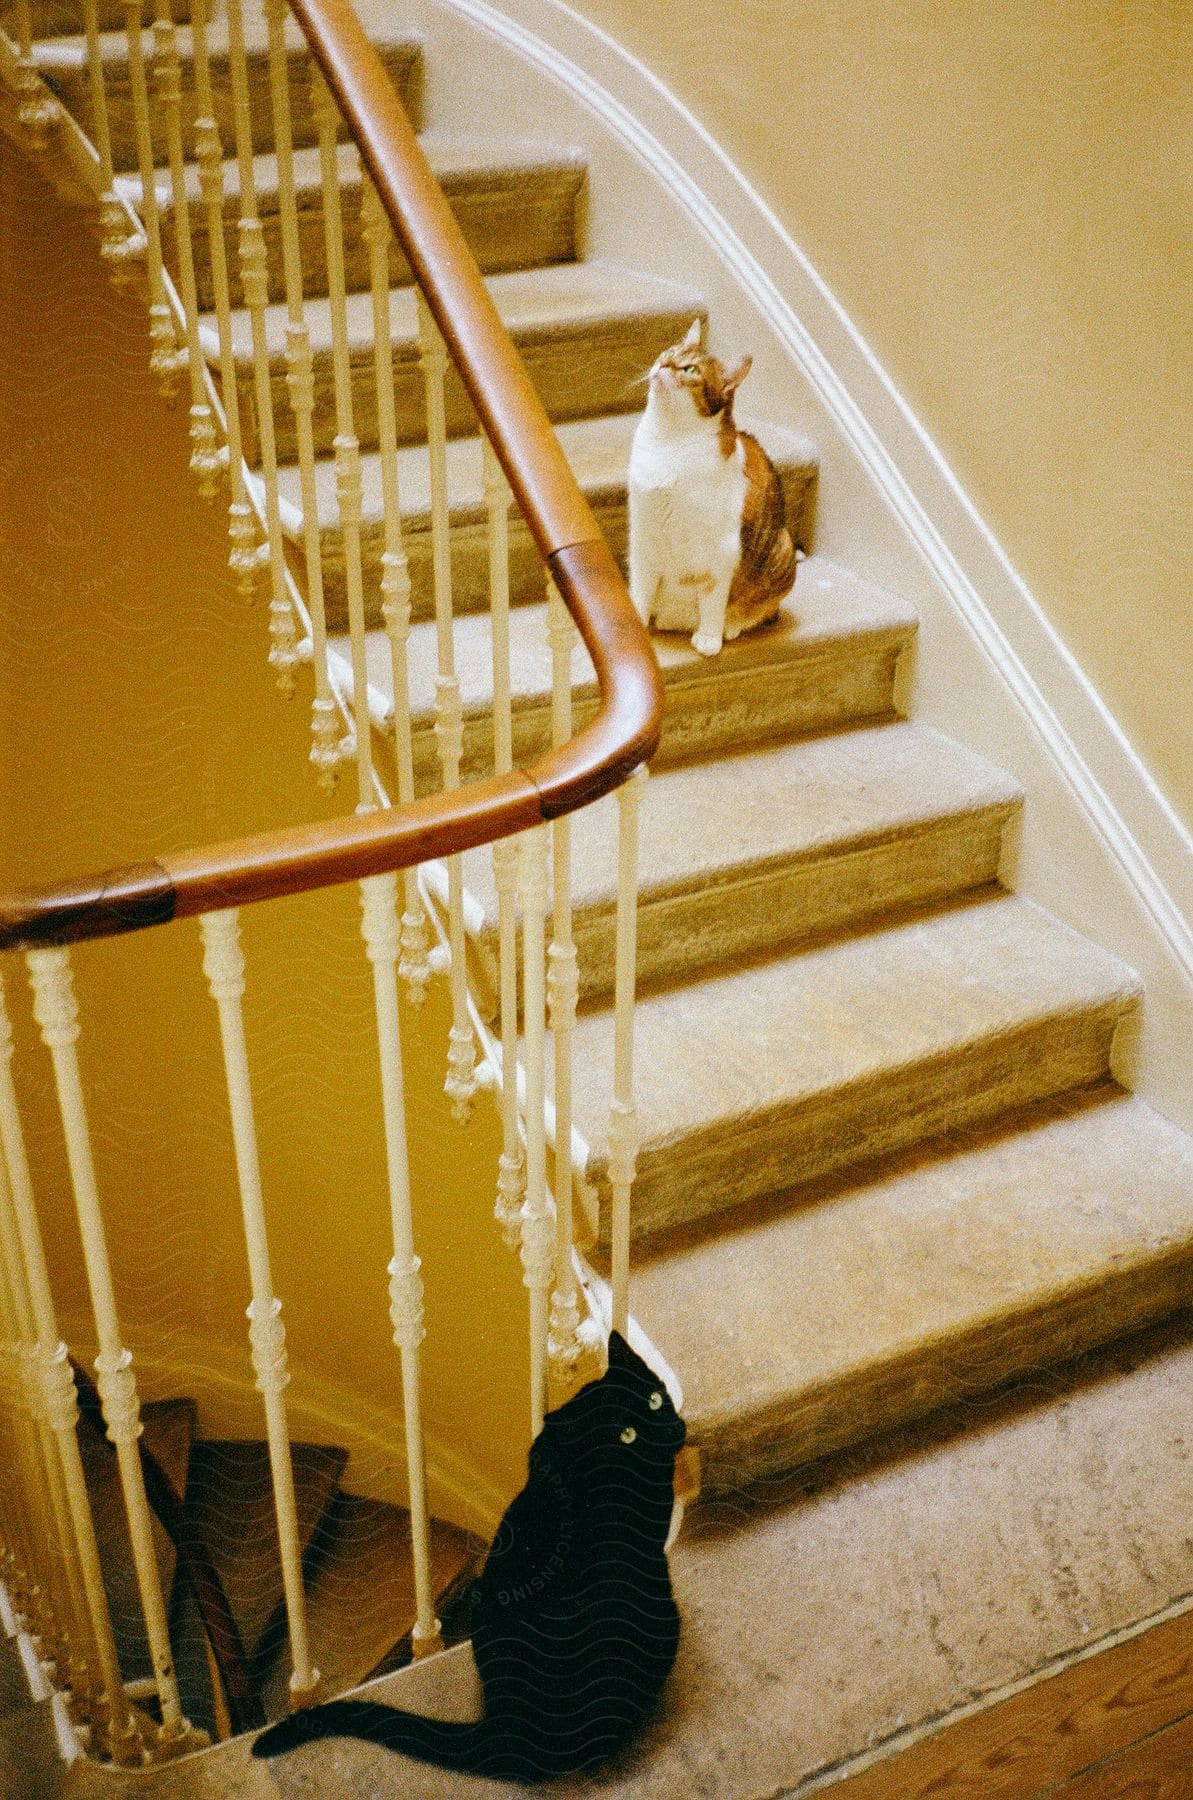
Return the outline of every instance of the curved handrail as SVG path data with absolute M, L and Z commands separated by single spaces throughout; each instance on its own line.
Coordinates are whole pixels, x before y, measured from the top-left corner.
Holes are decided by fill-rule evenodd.
M 259 834 L 44 888 L 0 893 L 0 948 L 27 948 L 96 938 L 416 865 L 507 836 L 579 808 L 621 784 L 657 746 L 663 710 L 662 683 L 650 641 L 526 372 L 377 52 L 346 0 L 290 0 L 313 55 L 334 94 L 537 545 L 592 658 L 602 699 L 597 714 L 570 741 L 520 770 L 420 799 L 406 806 Z

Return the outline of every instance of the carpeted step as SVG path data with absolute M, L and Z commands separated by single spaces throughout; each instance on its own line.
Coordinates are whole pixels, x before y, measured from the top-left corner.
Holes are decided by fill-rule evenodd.
M 852 927 L 896 911 L 962 893 L 995 881 L 1004 827 L 1022 803 L 1018 784 L 992 765 L 928 726 L 894 723 L 772 746 L 658 772 L 644 787 L 640 811 L 637 972 L 641 985 L 676 979 L 741 956 Z M 617 800 L 613 795 L 575 814 L 572 821 L 573 917 L 582 995 L 590 1000 L 612 992 L 616 930 Z M 464 855 L 465 882 L 485 909 L 481 944 L 495 963 L 497 952 L 497 902 L 491 851 L 486 847 Z
M 101 34 L 101 59 L 105 79 L 114 167 L 129 172 L 137 167 L 127 34 L 122 30 Z M 43 40 L 35 49 L 35 63 L 90 137 L 93 130 L 86 38 L 79 36 Z M 266 32 L 263 18 L 249 11 L 244 20 L 254 150 L 266 151 L 273 147 L 273 133 Z M 372 38 L 394 84 L 417 126 L 422 48 L 418 36 L 395 27 Z M 313 144 L 318 140 L 310 100 L 310 60 L 300 28 L 290 19 L 286 25 L 294 138 L 296 145 Z M 217 18 L 209 29 L 214 111 L 225 150 L 234 154 L 235 144 L 226 22 Z M 182 71 L 182 113 L 185 145 L 192 150 L 197 112 L 190 27 L 183 25 L 178 34 Z M 152 33 L 144 32 L 143 42 L 147 68 L 152 51 Z
M 703 311 L 702 301 L 691 289 L 609 263 L 592 261 L 490 275 L 485 284 L 544 404 L 554 421 L 621 412 L 640 404 L 642 389 L 637 383 L 661 351 L 671 345 Z M 407 286 L 390 292 L 398 443 L 425 444 L 424 386 L 417 341 L 417 305 L 414 289 Z M 347 296 L 347 326 L 352 374 L 355 435 L 364 451 L 378 444 L 372 297 L 364 291 Z M 316 297 L 305 308 L 314 362 L 314 434 L 316 454 L 329 460 L 337 433 L 330 302 Z M 266 312 L 278 462 L 296 463 L 297 436 L 286 383 L 286 307 L 277 303 Z M 257 436 L 250 317 L 243 309 L 232 316 L 246 459 L 257 460 Z M 476 417 L 457 371 L 449 364 L 445 397 L 448 434 L 454 438 L 476 430 Z M 208 314 L 200 325 L 205 351 L 213 365 L 219 361 L 216 321 Z M 334 468 L 328 460 L 323 477 L 327 503 L 334 498 Z
M 824 732 L 893 716 L 895 664 L 914 642 L 916 619 L 908 604 L 818 556 L 802 564 L 795 592 L 774 624 L 727 644 L 714 662 L 698 655 L 683 635 L 654 636 L 667 697 L 661 745 L 654 769 L 803 733 Z M 510 626 L 515 761 L 522 764 L 543 751 L 550 742 L 551 659 L 546 640 L 546 607 L 541 604 L 515 608 Z M 464 714 L 464 768 L 468 779 L 493 771 L 492 648 L 489 616 L 474 613 L 455 622 L 455 648 Z M 434 625 L 415 624 L 408 645 L 417 781 L 423 792 L 441 780 L 433 732 L 436 656 Z M 392 712 L 392 666 L 389 640 L 383 631 L 370 631 L 366 640 L 368 676 L 376 717 Z M 596 705 L 595 681 L 587 652 L 579 645 L 573 655 L 573 691 L 577 723 L 590 716 Z M 333 640 L 338 676 L 352 692 L 348 640 Z
M 308 1578 L 307 1609 L 313 1660 L 321 1671 L 325 1697 L 338 1694 L 367 1678 L 409 1630 L 416 1615 L 408 1513 L 403 1508 L 342 1492 L 336 1498 L 320 1535 L 319 1559 Z M 479 1542 L 456 1528 L 432 1520 L 430 1538 L 432 1581 L 437 1595 L 477 1558 Z M 263 1683 L 262 1698 L 267 1718 L 282 1717 L 289 1707 L 289 1665 L 282 1657 Z
M 632 1209 L 637 1237 L 719 1214 L 762 1196 L 843 1174 L 868 1162 L 931 1142 L 954 1130 L 992 1122 L 1030 1104 L 1107 1078 L 1114 1028 L 1138 1006 L 1140 984 L 1131 970 L 1027 901 L 1001 895 L 792 954 L 731 966 L 686 985 L 642 996 L 636 1009 L 635 1068 L 639 1151 Z M 580 1015 L 574 1035 L 576 1124 L 592 1149 L 588 1175 L 597 1185 L 607 1228 L 607 1125 L 611 1088 L 612 1014 L 606 1006 Z
M 1193 1141 L 1134 1098 L 1109 1088 L 933 1158 L 920 1158 L 856 1187 L 775 1197 L 715 1230 L 695 1231 L 634 1263 L 634 1314 L 682 1374 L 689 1431 L 700 1449 L 706 1494 L 789 1470 L 967 1395 L 991 1390 L 1020 1372 L 1060 1361 L 1170 1312 L 1188 1296 L 1193 1278 Z
M 613 412 L 556 424 L 560 444 L 611 548 L 623 560 L 627 543 L 626 475 L 637 413 Z M 452 529 L 453 608 L 457 615 L 489 610 L 489 555 L 480 440 L 459 438 L 448 444 L 447 462 Z M 425 449 L 413 446 L 398 453 L 404 543 L 412 585 L 412 614 L 416 620 L 431 616 L 432 596 L 429 478 Z M 751 424 L 776 464 L 784 484 L 788 525 L 801 542 L 809 537 L 818 453 L 807 439 L 778 425 Z M 316 468 L 325 602 L 331 629 L 345 629 L 347 621 L 344 567 L 333 463 L 325 459 Z M 380 558 L 385 547 L 380 458 L 374 453 L 363 458 L 362 558 L 367 624 L 380 624 Z M 510 584 L 514 604 L 535 603 L 543 597 L 543 564 L 520 512 L 515 509 L 510 515 Z M 284 507 L 283 527 L 294 543 L 305 548 L 299 471 L 294 466 L 278 472 Z M 622 403 L 612 388 L 615 405 Z
M 152 1670 L 115 1451 L 85 1419 L 79 1424 L 79 1441 L 121 1667 L 127 1681 L 148 1678 Z M 177 1498 L 186 1492 L 196 1416 L 194 1400 L 184 1399 L 146 1403 L 142 1408 L 142 1445 L 156 1456 Z M 154 1542 L 163 1593 L 168 1597 L 176 1566 L 174 1546 L 155 1517 L 153 1523 Z
M 521 138 L 476 137 L 431 130 L 420 141 L 483 273 L 569 262 L 575 258 L 577 205 L 586 179 L 586 161 L 581 151 Z M 322 191 L 317 147 L 294 152 L 296 201 L 304 293 L 311 297 L 327 294 L 327 280 Z M 356 148 L 343 143 L 338 152 L 347 291 L 367 290 L 370 278 L 367 249 L 360 231 L 361 177 Z M 255 187 L 268 258 L 269 299 L 278 303 L 285 299 L 276 154 L 269 150 L 254 157 Z M 214 308 L 205 208 L 201 205 L 197 165 L 186 169 L 199 308 Z M 225 245 L 233 305 L 241 300 L 237 238 L 240 184 L 238 163 L 232 158 L 224 165 Z M 162 208 L 163 251 L 171 268 L 177 262 L 172 198 Z M 391 244 L 390 281 L 396 285 L 410 282 L 410 268 L 395 241 Z M 135 204 L 141 193 L 139 177 L 131 174 L 120 179 Z

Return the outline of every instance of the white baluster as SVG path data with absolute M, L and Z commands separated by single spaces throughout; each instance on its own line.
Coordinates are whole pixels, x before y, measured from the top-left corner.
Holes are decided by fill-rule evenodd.
M 420 292 L 418 300 L 420 357 L 425 387 L 432 524 L 433 581 L 438 663 L 435 731 L 445 790 L 459 789 L 463 741 L 463 720 L 459 681 L 455 667 L 450 531 L 450 507 L 447 475 L 445 385 L 447 356 L 443 338 Z M 456 1117 L 463 1122 L 469 1118 L 476 1085 L 476 1048 L 468 1008 L 462 860 L 458 855 L 447 858 L 450 967 L 453 1021 L 449 1036 L 448 1071 L 445 1084 Z
M 84 1261 L 100 1348 L 95 1364 L 107 1436 L 115 1446 L 137 1581 L 161 1711 L 163 1744 L 190 1748 L 205 1735 L 194 1733 L 181 1710 L 138 1446 L 141 1427 L 131 1353 L 122 1342 L 92 1156 L 89 1131 L 76 1049 L 79 1027 L 69 952 L 59 948 L 30 951 L 27 956 L 35 1000 L 35 1017 L 51 1055 L 84 1254 Z
M 399 1013 L 396 980 L 400 938 L 396 910 L 397 883 L 394 874 L 382 874 L 361 881 L 362 932 L 373 971 L 394 1254 L 389 1266 L 390 1315 L 401 1362 L 412 1545 L 417 1615 L 412 1637 L 416 1657 L 442 1647 L 440 1624 L 435 1615 L 421 1409 L 419 1348 L 425 1336 L 420 1260 L 414 1250 Z
M 552 822 L 552 939 L 549 950 L 548 999 L 554 1051 L 555 1179 L 556 1224 L 555 1281 L 551 1303 L 549 1350 L 552 1375 L 561 1392 L 566 1391 L 580 1354 L 579 1328 L 580 1314 L 574 1259 L 572 1132 L 573 1104 L 572 1045 L 578 995 L 577 953 L 573 935 L 571 891 L 571 819 L 566 814 Z M 567 743 L 572 735 L 571 664 L 577 633 L 554 582 L 548 578 L 548 635 L 552 656 L 552 740 L 555 748 Z
M 58 1658 L 63 1655 L 52 1602 L 44 1577 L 45 1536 L 41 1516 L 39 1482 L 42 1472 L 38 1467 L 25 1378 L 25 1363 L 12 1286 L 12 1271 L 0 1240 L 0 1392 L 7 1439 L 2 1456 L 5 1485 L 4 1506 L 7 1531 L 11 1544 L 12 1570 L 26 1627 L 36 1646 L 42 1673 L 50 1687 L 55 1685 Z
M 337 432 L 333 444 L 339 517 L 344 556 L 353 676 L 353 699 L 359 807 L 375 806 L 365 638 L 361 539 L 362 491 L 359 444 L 355 432 L 353 393 L 348 339 L 340 171 L 336 143 L 338 116 L 336 103 L 320 74 L 312 69 L 311 85 L 312 103 L 318 130 L 330 318 L 331 322 Z
M 39 75 L 32 54 L 32 14 L 30 0 L 18 0 L 16 11 L 18 42 L 17 87 L 18 104 L 17 117 L 30 147 L 36 151 L 44 150 L 49 143 L 51 132 L 61 122 L 62 109 Z
M 532 1431 L 536 1436 L 542 1427 L 546 1400 L 548 1305 L 554 1260 L 556 1222 L 546 1183 L 545 1079 L 545 922 L 548 900 L 547 859 L 547 828 L 539 825 L 521 837 L 521 891 L 523 927 L 524 1040 L 526 1131 L 526 1195 L 521 1214 L 521 1255 L 529 1298 L 530 1326 L 530 1386 Z
M 492 846 L 498 913 L 503 1148 L 500 1157 L 495 1215 L 508 1247 L 517 1248 L 521 1233 L 521 1209 L 525 1191 L 525 1171 L 519 1127 L 517 1077 L 517 933 L 516 910 L 518 847 L 513 839 L 497 839 Z M 484 483 L 488 529 L 490 606 L 493 678 L 494 773 L 500 776 L 513 769 L 509 620 L 509 510 L 512 493 L 490 442 L 482 435 Z
M 99 1552 L 76 1432 L 78 1416 L 75 1382 L 66 1347 L 59 1334 L 12 1073 L 13 1035 L 0 985 L 0 1143 L 27 1281 L 36 1334 L 35 1368 L 41 1396 L 41 1417 L 56 1442 L 72 1536 L 101 1683 L 102 1719 L 92 1717 L 93 1732 L 102 1727 L 102 1740 L 115 1762 L 134 1765 L 141 1761 L 141 1740 L 125 1696 L 100 1563 Z
M 286 583 L 285 555 L 279 503 L 272 385 L 265 319 L 268 291 L 267 257 L 255 186 L 251 108 L 241 0 L 226 0 L 240 199 L 238 238 L 242 294 L 250 317 L 258 438 L 264 489 L 270 589 L 270 665 L 276 669 L 279 688 L 288 696 L 294 691 L 294 671 L 298 660 L 296 623 Z
M 158 377 L 161 391 L 168 396 L 173 395 L 186 353 L 178 347 L 172 314 L 164 288 L 159 216 L 155 183 L 156 177 L 142 39 L 142 0 L 124 0 L 129 59 L 129 74 L 137 155 L 142 188 L 139 211 L 146 231 L 149 298 L 150 367 Z
M 609 1129 L 608 1168 L 611 1196 L 612 1326 L 623 1334 L 627 1330 L 631 1189 L 635 1173 L 638 1138 L 633 1076 L 633 1044 L 636 965 L 638 826 L 641 790 L 647 775 L 644 766 L 618 789 L 619 821 L 615 972 L 613 1092 Z
M 184 146 L 181 113 L 182 77 L 176 30 L 169 9 L 169 0 L 157 0 L 157 15 L 154 26 L 154 78 L 160 114 L 164 122 L 171 181 L 172 212 L 178 260 L 179 281 L 186 325 L 186 355 L 191 389 L 190 432 L 192 447 L 190 466 L 196 474 L 201 495 L 209 499 L 216 495 L 223 464 L 216 437 L 215 425 L 204 382 L 204 361 L 201 347 L 189 199 L 186 186 Z
M 91 103 L 91 122 L 99 163 L 100 206 L 99 217 L 101 253 L 115 282 L 121 286 L 135 279 L 146 250 L 146 235 L 131 225 L 127 214 L 115 191 L 109 115 L 100 43 L 97 0 L 83 0 L 83 16 L 87 47 L 87 62 Z
M 414 800 L 414 769 L 407 648 L 411 621 L 411 585 L 401 526 L 394 388 L 395 381 L 389 291 L 389 251 L 392 228 L 372 181 L 362 175 L 362 225 L 369 258 L 373 321 L 374 361 L 382 483 L 385 547 L 382 556 L 382 613 L 389 641 L 394 705 L 393 719 L 399 803 L 405 805 Z M 429 979 L 429 930 L 418 888 L 417 869 L 404 871 L 404 907 L 400 969 L 412 1003 L 422 1004 Z
M 77 1567 L 72 1557 L 69 1528 L 56 1446 L 45 1426 L 31 1302 L 6 1172 L 0 1157 L 0 1284 L 6 1332 L 11 1334 L 11 1376 L 7 1385 L 12 1395 L 28 1510 L 36 1532 L 34 1547 L 40 1586 L 45 1599 L 42 1630 L 48 1677 L 56 1688 L 69 1690 L 74 1708 L 84 1719 L 91 1683 L 85 1656 L 84 1613 Z
M 291 1452 L 283 1391 L 289 1379 L 280 1301 L 274 1294 L 265 1221 L 253 1104 L 241 1002 L 245 984 L 237 911 L 226 910 L 205 914 L 200 921 L 204 950 L 204 972 L 218 1011 L 249 1268 L 252 1299 L 247 1311 L 253 1367 L 263 1399 L 293 1668 L 289 1687 L 295 1704 L 309 1703 L 315 1696 L 321 1676 L 311 1661 Z
M 307 596 L 311 625 L 315 694 L 312 713 L 311 761 L 321 786 L 330 790 L 336 783 L 343 754 L 338 713 L 329 678 L 322 559 L 313 442 L 314 380 L 310 335 L 306 320 L 294 170 L 287 48 L 285 38 L 286 0 L 266 0 L 275 151 L 278 170 L 279 208 L 288 317 L 286 359 L 288 393 L 295 418 L 302 498 Z
M 245 484 L 239 403 L 224 230 L 224 185 L 223 146 L 215 118 L 207 30 L 209 0 L 190 0 L 196 96 L 195 147 L 204 206 L 220 354 L 221 391 L 228 447 L 230 565 L 245 600 L 254 598 L 257 574 L 269 554 L 268 546 L 260 544 Z

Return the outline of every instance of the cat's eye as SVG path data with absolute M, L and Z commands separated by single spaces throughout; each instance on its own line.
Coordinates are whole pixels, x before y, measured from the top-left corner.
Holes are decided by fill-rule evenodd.
M 656 1391 L 651 1393 L 648 1400 L 648 1405 L 651 1411 L 657 1411 L 662 1407 L 663 1401 L 663 1397 L 661 1393 Z
M 621 1442 L 628 1445 L 633 1443 L 636 1439 L 637 1435 L 636 1429 L 630 1425 L 621 1430 L 620 1437 Z

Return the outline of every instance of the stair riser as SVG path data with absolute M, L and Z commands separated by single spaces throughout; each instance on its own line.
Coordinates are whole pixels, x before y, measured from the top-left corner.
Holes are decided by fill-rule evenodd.
M 137 158 L 128 61 L 111 55 L 104 61 L 113 161 L 118 173 L 136 170 Z M 260 152 L 272 149 L 273 128 L 267 55 L 261 49 L 251 49 L 247 55 L 254 150 Z M 315 143 L 317 135 L 310 98 L 310 61 L 306 49 L 292 48 L 288 55 L 294 140 L 297 147 Z M 420 55 L 415 45 L 404 43 L 378 47 L 389 74 L 417 125 Z M 230 69 L 225 49 L 211 52 L 214 112 L 226 153 L 235 151 Z M 55 72 L 55 84 L 67 105 L 89 136 L 94 136 L 88 74 L 82 67 Z M 193 152 L 197 108 L 189 43 L 182 43 L 182 108 L 184 139 L 189 155 Z M 147 70 L 152 42 L 145 38 Z M 160 161 L 162 145 L 154 138 Z
M 1108 1078 L 1114 1028 L 1135 1003 L 1119 999 L 1083 1010 L 1043 1018 L 998 1036 L 783 1108 L 762 1109 L 744 1118 L 725 1120 L 659 1147 L 642 1148 L 633 1195 L 634 1234 L 640 1238 L 723 1213 L 746 1201 L 832 1177 L 935 1140 L 953 1130 L 991 1123 L 1028 1105 Z M 609 1200 L 604 1160 L 589 1171 L 600 1192 L 603 1231 L 607 1231 Z
M 724 704 L 716 683 L 680 670 L 665 678 L 667 701 L 660 747 L 652 766 L 657 768 L 770 741 L 891 717 L 896 663 L 910 636 L 876 635 L 872 638 L 845 640 L 834 647 L 834 654 L 792 663 L 746 667 L 725 676 Z M 545 696 L 514 707 L 514 762 L 521 765 L 543 752 L 550 737 L 550 700 Z M 492 773 L 493 739 L 491 711 L 468 710 L 464 722 L 464 774 L 468 780 Z M 420 792 L 431 792 L 442 782 L 431 719 L 424 717 L 416 725 L 414 740 L 416 782 Z M 596 700 L 586 697 L 575 700 L 576 728 L 594 715 Z
M 739 878 L 678 895 L 639 898 L 637 976 L 641 986 L 704 973 L 733 958 L 790 947 L 806 939 L 864 925 L 903 909 L 954 897 L 995 882 L 1004 831 L 1011 809 L 1001 808 L 959 819 L 943 819 L 894 839 L 838 855 L 830 854 L 756 874 L 744 870 Z M 612 995 L 615 966 L 615 912 L 610 908 L 576 914 L 574 921 L 582 994 L 590 1001 Z
M 83 0 L 31 0 L 32 33 L 35 39 L 59 36 L 81 35 L 85 28 Z M 98 28 L 101 32 L 124 29 L 126 21 L 125 9 L 120 0 L 98 0 Z M 177 23 L 186 22 L 190 16 L 189 0 L 171 0 L 170 15 Z M 11 20 L 11 11 L 5 7 L 5 12 Z M 143 16 L 149 16 L 149 9 L 145 7 Z
M 946 1346 L 921 1346 L 903 1361 L 857 1369 L 850 1380 L 830 1382 L 806 1394 L 787 1397 L 781 1408 L 725 1422 L 688 1417 L 689 1437 L 701 1450 L 704 1498 L 725 1494 L 755 1480 L 778 1477 L 964 1399 L 991 1393 L 1014 1377 L 1063 1362 L 1162 1318 L 1186 1305 L 1193 1272 L 1193 1252 L 1187 1247 L 1158 1253 L 1153 1263 L 1092 1283 L 1064 1299 L 950 1338 Z
M 485 612 L 489 607 L 489 549 L 486 523 L 480 516 L 458 516 L 452 531 L 453 609 L 458 614 Z M 543 563 L 520 512 L 514 511 L 510 520 L 510 598 L 514 604 L 540 602 L 544 595 Z M 424 516 L 407 527 L 405 543 L 412 586 L 412 618 L 417 621 L 433 617 L 432 573 L 429 522 Z M 347 600 L 342 546 L 337 529 L 323 532 L 324 597 L 329 631 L 348 630 Z M 779 469 L 784 486 L 788 524 L 802 544 L 808 533 L 816 480 L 815 468 L 786 466 Z M 628 518 L 625 490 L 588 496 L 599 527 L 624 570 L 627 546 Z M 361 536 L 366 603 L 366 627 L 382 625 L 379 589 L 384 536 L 382 524 L 373 521 Z M 549 408 L 552 399 L 530 369 Z
M 574 261 L 576 202 L 584 177 L 575 167 L 478 178 L 472 185 L 452 184 L 447 189 L 454 213 L 479 265 L 486 274 Z M 298 193 L 298 221 L 304 292 L 309 298 L 327 294 L 327 274 L 321 192 L 307 187 Z M 360 232 L 360 185 L 351 181 L 341 187 L 345 242 L 346 284 L 349 292 L 369 288 L 370 274 L 367 249 Z M 261 196 L 261 215 L 268 260 L 269 300 L 286 300 L 280 224 L 275 195 Z M 200 203 L 192 202 L 190 213 L 199 306 L 202 311 L 213 311 L 215 303 L 205 218 Z M 233 306 L 243 305 L 238 265 L 236 201 L 230 196 L 226 204 L 225 246 Z M 172 269 L 178 266 L 173 208 L 165 208 L 162 219 L 164 253 Z M 411 282 L 410 266 L 395 242 L 390 253 L 390 283 L 396 286 Z
M 515 335 L 525 366 L 552 420 L 561 421 L 623 412 L 641 405 L 641 390 L 633 385 L 645 368 L 686 329 L 692 315 L 687 311 L 563 328 L 543 338 Z M 404 445 L 425 441 L 424 379 L 413 344 L 395 345 L 395 400 L 398 443 Z M 363 451 L 379 447 L 373 350 L 365 350 L 352 352 L 354 428 Z M 337 432 L 333 366 L 330 352 L 319 352 L 314 356 L 314 431 L 316 455 L 330 456 Z M 279 462 L 297 462 L 297 434 L 287 392 L 284 359 L 278 358 L 272 370 L 273 403 Z M 473 436 L 478 430 L 476 415 L 454 366 L 449 366 L 445 395 L 448 436 Z M 246 457 L 258 459 L 253 372 L 250 365 L 238 372 Z

